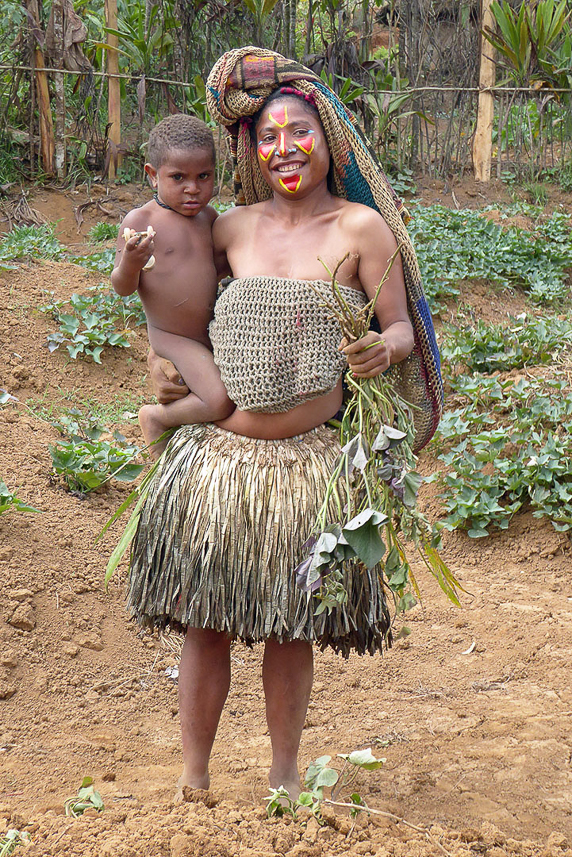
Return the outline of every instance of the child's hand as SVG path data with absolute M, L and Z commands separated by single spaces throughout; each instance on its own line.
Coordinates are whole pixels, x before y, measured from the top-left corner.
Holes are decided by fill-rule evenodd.
M 152 254 L 154 247 L 153 239 L 156 233 L 150 225 L 145 232 L 138 232 L 127 227 L 123 230 L 123 237 L 125 241 L 125 252 L 124 259 L 139 270 L 150 270 L 155 264 L 155 258 Z

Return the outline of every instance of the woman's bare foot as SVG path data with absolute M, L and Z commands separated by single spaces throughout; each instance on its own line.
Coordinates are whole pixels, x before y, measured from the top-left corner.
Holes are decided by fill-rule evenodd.
M 142 430 L 146 444 L 149 448 L 149 453 L 154 460 L 158 459 L 167 446 L 168 438 L 158 443 L 156 442 L 167 429 L 161 418 L 161 405 L 143 405 L 139 411 L 138 417 L 140 426 Z
M 276 776 L 271 768 L 269 775 L 269 786 L 276 789 L 282 786 L 287 790 L 291 800 L 297 800 L 302 790 L 300 780 L 298 775 L 292 776 L 293 775 Z
M 177 788 L 174 799 L 175 803 L 180 803 L 185 801 L 185 792 L 194 791 L 200 791 L 204 792 L 208 791 L 210 784 L 210 777 L 208 773 L 197 776 L 192 776 L 185 769 L 177 782 Z

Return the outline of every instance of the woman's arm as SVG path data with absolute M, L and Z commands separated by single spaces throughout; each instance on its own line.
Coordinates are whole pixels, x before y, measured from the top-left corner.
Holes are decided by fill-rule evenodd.
M 215 266 L 217 271 L 217 275 L 220 280 L 228 276 L 232 276 L 232 272 L 229 265 L 227 257 L 227 251 L 229 240 L 228 215 L 227 217 L 228 212 L 225 212 L 213 222 L 212 232 Z
M 150 347 L 147 360 L 149 371 L 149 375 L 154 392 L 160 404 L 167 404 L 189 395 L 189 389 L 184 383 L 175 366 L 169 361 L 158 356 L 154 351 L 152 347 Z
M 370 331 L 361 339 L 353 343 L 342 342 L 341 347 L 354 374 L 358 377 L 373 377 L 385 371 L 390 365 L 402 361 L 412 350 L 414 345 L 413 330 L 409 317 L 401 257 L 398 253 L 382 286 L 374 309 L 382 332 Z M 358 276 L 363 289 L 369 299 L 374 297 L 386 272 L 391 258 L 397 249 L 397 243 L 393 234 L 381 216 L 372 210 L 360 211 L 354 222 L 359 250 Z

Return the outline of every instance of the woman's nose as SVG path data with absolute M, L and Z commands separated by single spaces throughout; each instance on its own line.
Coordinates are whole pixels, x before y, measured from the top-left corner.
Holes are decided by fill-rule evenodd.
M 297 148 L 289 146 L 290 141 L 285 132 L 281 131 L 278 137 L 277 154 L 283 157 L 289 154 L 293 154 Z

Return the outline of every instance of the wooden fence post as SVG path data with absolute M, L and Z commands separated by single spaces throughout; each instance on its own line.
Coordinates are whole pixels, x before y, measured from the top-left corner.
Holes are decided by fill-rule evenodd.
M 64 75 L 56 73 L 54 77 L 55 109 L 55 167 L 58 178 L 64 178 L 66 173 L 66 105 L 64 79 Z M 52 57 L 56 68 L 64 69 L 64 9 L 62 0 L 53 0 L 52 7 L 54 43 L 54 51 Z
M 476 128 L 473 143 L 473 165 L 475 180 L 485 182 L 490 182 L 492 150 L 492 134 L 494 119 L 494 97 L 490 88 L 494 87 L 495 81 L 496 64 L 494 60 L 494 49 L 481 34 L 481 53 L 480 62 L 478 108 Z M 481 20 L 481 29 L 493 28 L 494 20 L 491 8 L 492 0 L 481 0 L 482 15 Z
M 108 178 L 113 181 L 116 176 L 116 171 L 121 162 L 121 155 L 119 148 L 121 141 L 121 116 L 120 81 L 118 77 L 108 77 L 108 118 L 109 128 L 108 132 L 109 160 Z M 107 37 L 108 50 L 107 55 L 107 70 L 112 75 L 117 75 L 119 71 L 119 60 L 117 51 L 118 45 L 118 36 L 108 32 Z M 106 27 L 117 30 L 117 0 L 105 0 L 105 11 Z
M 50 177 L 54 172 L 54 155 L 55 147 L 54 134 L 47 74 L 43 71 L 45 64 L 43 51 L 40 45 L 44 42 L 39 41 L 41 34 L 39 12 L 37 0 L 27 0 L 26 7 L 33 22 L 32 29 L 33 46 L 32 55 L 34 65 L 39 115 L 40 147 L 43 172 Z

